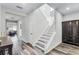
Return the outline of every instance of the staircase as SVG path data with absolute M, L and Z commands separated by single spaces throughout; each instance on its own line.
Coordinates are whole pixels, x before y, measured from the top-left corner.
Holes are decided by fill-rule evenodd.
M 51 43 L 54 38 L 54 37 L 56 33 L 56 32 L 51 33 L 53 34 L 43 34 L 40 38 L 36 43 L 36 47 L 37 47 L 45 52 Z
M 49 31 L 51 32 L 48 31 L 47 33 L 43 33 L 40 37 L 40 39 L 35 43 L 35 47 L 39 48 L 40 49 L 46 54 L 46 52 L 52 42 L 52 41 L 54 38 L 56 34 L 56 32 L 54 31 Z
M 55 36 L 56 36 L 56 20 L 55 20 L 55 16 L 45 15 L 48 14 L 48 13 L 44 12 L 44 10 L 40 9 L 40 11 L 45 16 L 46 20 L 48 20 L 49 21 L 49 23 L 52 22 L 52 24 L 48 24 L 47 27 L 44 30 L 41 35 L 40 37 L 36 42 L 34 46 L 38 48 L 44 52 L 45 55 L 47 52 L 46 52 L 51 44 Z M 45 9 L 45 10 L 47 10 Z M 50 13 L 49 13 L 50 14 Z M 47 16 L 48 16 L 48 17 Z M 52 20 L 52 21 L 51 21 Z

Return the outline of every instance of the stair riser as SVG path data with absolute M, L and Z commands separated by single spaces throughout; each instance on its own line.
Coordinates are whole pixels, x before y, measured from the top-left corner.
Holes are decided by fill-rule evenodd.
M 43 37 L 39 37 L 42 39 L 49 40 L 50 38 Z
M 43 48 L 46 48 L 44 47 L 46 46 L 39 43 L 35 43 L 38 45 Z
M 40 41 L 37 42 L 41 42 L 47 44 L 47 41 L 38 40 Z

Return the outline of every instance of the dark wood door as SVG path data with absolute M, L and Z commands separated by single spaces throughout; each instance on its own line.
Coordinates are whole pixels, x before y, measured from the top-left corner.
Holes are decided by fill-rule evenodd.
M 62 30 L 63 30 L 62 36 L 63 34 L 63 42 L 73 43 L 71 42 L 73 42 L 72 38 L 73 40 L 73 32 L 72 34 L 73 29 L 72 22 L 63 22 L 62 26 L 63 24 L 62 28 L 63 26 Z
M 79 21 L 77 20 L 75 21 L 67 21 L 62 23 L 62 34 L 63 42 L 68 43 L 74 44 L 75 45 L 79 45 Z
M 73 43 L 79 45 L 79 21 L 74 21 L 73 24 Z

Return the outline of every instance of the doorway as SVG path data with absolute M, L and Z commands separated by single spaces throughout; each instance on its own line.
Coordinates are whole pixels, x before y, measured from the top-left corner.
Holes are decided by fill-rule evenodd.
M 6 33 L 7 37 L 8 37 L 12 40 L 13 44 L 13 54 L 18 54 L 18 50 L 20 50 L 18 48 L 19 40 L 18 36 L 19 38 L 19 29 L 20 31 L 19 25 L 19 21 L 7 20 L 6 21 Z
M 11 37 L 17 35 L 18 37 L 18 29 L 19 31 L 18 26 L 18 21 L 6 20 L 6 35 Z

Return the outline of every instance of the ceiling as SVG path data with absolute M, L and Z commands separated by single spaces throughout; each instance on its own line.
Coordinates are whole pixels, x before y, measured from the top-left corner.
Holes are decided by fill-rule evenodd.
M 28 14 L 30 13 L 42 5 L 44 4 L 42 3 L 3 3 L 2 5 L 3 7 L 11 9 L 16 10 L 20 12 L 22 12 Z M 49 6 L 50 4 L 50 6 L 58 11 L 63 15 L 67 15 L 73 13 L 79 12 L 79 3 L 48 3 Z M 17 6 L 17 7 L 16 8 L 16 6 Z
M 61 14 L 66 15 L 79 12 L 79 3 L 50 3 L 49 5 L 61 13 Z
M 4 3 L 0 5 L 4 6 L 3 7 L 7 8 L 21 12 L 28 14 L 30 13 L 42 5 L 44 3 Z

